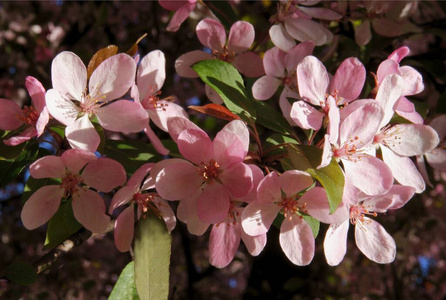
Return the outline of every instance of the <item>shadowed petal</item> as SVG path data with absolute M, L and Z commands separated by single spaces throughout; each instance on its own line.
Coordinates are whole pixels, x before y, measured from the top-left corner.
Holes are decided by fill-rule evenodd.
M 121 212 L 117 219 L 115 224 L 114 235 L 115 244 L 117 248 L 120 252 L 125 252 L 130 250 L 130 249 L 134 234 L 134 215 L 135 213 L 133 204 L 131 205 Z
M 227 190 L 223 185 L 214 182 L 205 188 L 201 194 L 198 199 L 197 206 L 198 217 L 199 217 L 201 221 L 212 224 L 218 223 L 223 221 L 227 216 L 229 211 L 230 205 L 230 201 L 229 194 Z
M 9 131 L 10 130 L 14 130 L 18 128 L 24 124 L 24 122 L 18 118 L 24 115 L 23 114 L 21 109 L 18 104 L 10 100 L 0 98 L 0 129 Z
M 118 162 L 112 159 L 108 158 L 101 158 L 91 162 L 87 165 L 82 173 L 82 177 L 85 184 L 94 188 L 99 191 L 107 193 L 111 191 L 115 188 L 124 184 L 126 180 L 126 173 L 122 165 Z
M 141 131 L 148 125 L 149 119 L 147 113 L 141 105 L 135 102 L 130 101 L 126 100 L 119 100 L 108 105 L 102 106 L 96 113 L 99 122 L 103 128 L 111 131 L 124 132 L 137 132 Z
M 238 223 L 234 224 L 230 223 L 222 223 L 213 226 L 211 232 L 209 240 L 209 260 L 212 265 L 218 268 L 222 268 L 228 265 L 233 259 L 236 253 L 240 243 L 240 231 L 241 229 Z
M 73 212 L 75 217 L 85 228 L 94 233 L 104 233 L 110 220 L 109 216 L 105 214 L 106 207 L 103 198 L 97 193 L 91 190 L 87 190 L 79 189 L 72 197 L 72 204 Z
M 248 50 L 251 46 L 254 41 L 255 37 L 255 33 L 254 28 L 249 22 L 243 21 L 237 21 L 231 26 L 228 41 L 228 50 L 237 54 L 244 51 Z
M 41 158 L 31 164 L 29 170 L 32 177 L 37 179 L 48 178 L 61 178 L 65 176 L 65 165 L 61 157 L 49 155 Z
M 74 148 L 86 150 L 93 152 L 97 149 L 100 143 L 100 139 L 99 135 L 93 125 L 89 119 L 88 115 L 84 115 L 84 116 L 78 119 L 72 124 L 67 126 L 65 130 L 66 134 L 66 137 L 69 142 L 71 147 Z
M 185 163 L 173 163 L 160 170 L 156 178 L 156 190 L 163 199 L 168 200 L 180 200 L 192 196 L 200 187 L 203 182 L 203 177 L 199 175 L 194 165 L 186 161 Z

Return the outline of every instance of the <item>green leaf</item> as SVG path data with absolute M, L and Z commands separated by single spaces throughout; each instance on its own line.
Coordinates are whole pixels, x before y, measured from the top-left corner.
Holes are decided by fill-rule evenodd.
M 322 149 L 313 146 L 299 145 L 290 145 L 288 148 L 289 157 L 293 166 L 298 170 L 304 171 L 308 173 L 314 178 L 319 181 L 324 188 L 328 199 L 330 209 L 330 213 L 334 213 L 342 200 L 344 184 L 344 176 L 342 170 L 337 162 L 333 158 L 328 166 L 318 169 L 317 168 L 320 164 L 322 156 Z
M 64 241 L 79 230 L 82 226 L 76 219 L 73 214 L 71 200 L 62 204 L 61 204 L 58 210 L 54 216 L 50 220 L 47 227 L 46 238 L 44 246 L 45 250 L 54 248 Z
M 216 59 L 204 60 L 193 65 L 192 67 L 198 74 L 203 81 L 217 92 L 222 98 L 228 109 L 249 123 L 257 118 L 256 117 L 255 102 L 247 96 L 247 93 L 240 73 L 229 63 Z
M 2 274 L 7 278 L 13 282 L 22 285 L 30 285 L 37 281 L 37 274 L 36 269 L 29 264 L 21 262 L 17 262 L 10 265 L 5 269 L 3 270 Z
M 283 116 L 283 115 L 274 109 L 269 105 L 263 101 L 255 101 L 255 107 L 257 114 L 257 123 L 258 123 L 265 127 L 283 134 L 287 134 L 292 132 L 292 128 L 288 122 Z
M 29 142 L 25 142 L 20 144 L 16 146 L 8 146 L 3 143 L 3 141 L 0 141 L 0 161 L 3 160 L 10 160 L 15 158 L 21 154 L 24 148 L 27 144 Z
M 38 143 L 33 141 L 26 145 L 23 151 L 16 157 L 12 159 L 0 159 L 0 187 L 4 186 L 9 183 L 17 177 L 23 170 L 26 167 L 37 159 L 39 150 Z
M 124 166 L 126 170 L 129 174 L 133 174 L 139 167 L 145 163 L 150 162 L 154 162 L 158 161 L 162 159 L 160 155 L 156 151 L 152 145 L 144 142 L 129 140 L 124 141 L 122 140 L 106 140 L 104 147 L 103 154 L 110 158 L 114 159 L 119 162 Z
M 111 300 L 119 300 L 123 299 L 128 300 L 138 300 L 139 298 L 136 288 L 134 276 L 134 262 L 132 261 L 124 268 L 119 277 L 108 299 Z
M 314 236 L 314 238 L 316 238 L 319 232 L 320 226 L 320 222 L 316 219 L 308 215 L 302 214 L 303 219 L 310 227 Z
M 205 3 L 211 10 L 215 15 L 221 22 L 225 27 L 227 29 L 229 29 L 232 25 L 234 23 L 238 21 L 238 18 L 228 1 L 205 1 Z
M 138 223 L 136 233 L 134 249 L 135 275 L 135 281 L 137 290 L 140 298 L 144 300 L 150 300 L 167 299 L 169 291 L 169 269 L 171 250 L 171 237 L 167 230 L 165 222 L 150 212 L 145 219 L 141 218 Z

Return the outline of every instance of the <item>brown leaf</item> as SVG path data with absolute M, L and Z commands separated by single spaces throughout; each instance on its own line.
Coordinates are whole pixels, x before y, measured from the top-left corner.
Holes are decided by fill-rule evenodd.
M 206 104 L 208 105 L 200 106 L 189 106 L 188 108 L 202 113 L 217 118 L 229 121 L 235 120 L 239 120 L 241 118 L 234 114 L 225 107 L 221 105 L 217 104 Z
M 87 75 L 88 79 L 89 79 L 94 70 L 105 60 L 110 57 L 117 54 L 118 50 L 118 47 L 114 45 L 108 45 L 108 46 L 97 51 L 91 59 L 88 65 L 87 70 Z
M 131 56 L 133 57 L 133 56 L 137 54 L 138 50 L 138 46 L 139 42 L 147 36 L 147 33 L 146 33 L 140 37 L 126 53 Z

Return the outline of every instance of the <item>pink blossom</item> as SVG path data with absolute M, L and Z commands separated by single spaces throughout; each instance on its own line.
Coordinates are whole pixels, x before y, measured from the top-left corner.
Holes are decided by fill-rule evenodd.
M 45 127 L 49 120 L 49 114 L 45 104 L 45 90 L 41 83 L 35 78 L 31 76 L 27 76 L 25 85 L 32 100 L 33 106 L 25 106 L 22 110 L 15 102 L 4 99 L 0 99 L 0 130 L 16 130 L 25 124 L 25 129 L 17 135 L 4 140 L 4 143 L 9 146 L 14 146 L 29 140 L 34 137 L 40 137 L 44 131 Z
M 249 204 L 243 212 L 241 217 L 243 229 L 248 235 L 257 236 L 266 233 L 269 229 L 279 212 L 282 212 L 285 218 L 282 223 L 280 230 L 280 244 L 285 254 L 291 262 L 297 265 L 308 265 L 312 260 L 314 253 L 314 237 L 311 228 L 302 218 L 302 213 L 312 215 L 313 210 L 316 215 L 323 215 L 318 209 L 325 210 L 327 214 L 325 220 L 336 222 L 343 218 L 336 214 L 332 215 L 332 221 L 328 215 L 328 202 L 324 189 L 319 187 L 313 188 L 301 195 L 302 191 L 308 188 L 313 184 L 313 180 L 309 174 L 295 170 L 287 171 L 280 176 L 275 172 L 268 174 L 259 184 L 257 191 L 257 200 Z M 319 203 L 312 205 L 308 210 L 307 203 L 315 201 Z M 344 211 L 340 210 L 338 214 L 342 215 Z
M 327 28 L 311 19 L 316 18 L 327 20 L 339 20 L 342 16 L 336 12 L 326 8 L 318 7 L 307 7 L 315 4 L 320 1 L 280 1 L 277 5 L 277 14 L 272 17 L 272 21 L 279 23 L 271 26 L 269 33 L 272 41 L 274 45 L 284 51 L 288 51 L 296 45 L 295 39 L 301 42 L 312 40 L 318 46 L 328 43 L 332 40 L 333 35 Z
M 149 53 L 141 59 L 136 75 L 136 85 L 132 89 L 132 96 L 135 100 L 137 102 L 141 104 L 148 114 L 150 120 L 152 120 L 158 127 L 164 131 L 168 132 L 167 121 L 170 117 L 179 116 L 186 118 L 188 118 L 188 116 L 184 109 L 180 106 L 167 99 L 160 99 L 161 92 L 160 90 L 164 83 L 165 79 L 165 60 L 164 53 L 158 50 L 156 50 Z M 163 155 L 167 155 L 169 151 L 164 147 L 159 139 L 154 133 L 148 123 L 144 131 L 158 152 Z
M 115 223 L 115 228 L 114 232 L 115 244 L 118 250 L 122 252 L 126 252 L 130 249 L 134 234 L 135 212 L 135 205 L 137 209 L 136 215 L 137 219 L 146 214 L 150 209 L 157 215 L 163 218 L 166 224 L 169 233 L 173 230 L 176 224 L 176 219 L 174 213 L 167 202 L 160 198 L 156 193 L 152 192 L 145 193 L 145 191 L 155 188 L 152 176 L 147 176 L 154 164 L 148 163 L 141 166 L 132 176 L 129 180 L 126 186 L 122 187 L 114 196 L 111 203 L 109 211 L 110 215 L 118 207 L 123 205 L 130 204 L 119 215 Z
M 27 229 L 32 230 L 46 223 L 57 211 L 61 202 L 71 199 L 74 216 L 84 227 L 93 232 L 98 233 L 104 232 L 111 218 L 105 212 L 106 208 L 104 201 L 100 195 L 89 187 L 98 191 L 108 193 L 118 186 L 124 184 L 126 177 L 124 168 L 117 162 L 108 158 L 98 158 L 90 152 L 79 149 L 69 149 L 60 156 L 45 156 L 30 165 L 30 175 L 35 179 L 50 178 L 57 178 L 61 180 L 61 185 L 46 185 L 36 191 L 26 202 L 21 213 L 22 222 Z
M 167 31 L 176 32 L 184 21 L 188 18 L 189 14 L 194 10 L 197 4 L 197 0 L 178 0 L 174 1 L 170 0 L 158 0 L 159 4 L 164 8 L 171 11 L 175 11 L 175 12 L 170 21 L 167 27 Z
M 349 217 L 343 222 L 336 224 L 331 224 L 326 234 L 324 242 L 324 250 L 327 261 L 329 265 L 334 266 L 338 265 L 344 258 L 347 248 L 347 236 L 349 224 L 355 225 L 355 235 L 356 245 L 366 257 L 375 262 L 383 264 L 392 262 L 396 254 L 396 245 L 393 239 L 379 223 L 368 217 L 371 216 L 377 217 L 377 213 L 384 213 L 390 209 L 397 209 L 405 205 L 411 198 L 415 191 L 413 188 L 405 186 L 395 185 L 386 193 L 382 195 L 372 196 L 368 196 L 356 190 L 354 201 L 349 204 Z
M 266 51 L 263 59 L 263 63 L 266 75 L 259 78 L 252 87 L 253 97 L 258 100 L 266 100 L 272 97 L 278 88 L 283 84 L 284 87 L 281 93 L 279 103 L 282 111 L 285 117 L 292 125 L 298 125 L 290 118 L 291 106 L 287 98 L 299 98 L 297 87 L 297 79 L 296 70 L 297 66 L 302 59 L 312 53 L 315 45 L 311 40 L 300 44 L 285 52 L 276 47 L 273 48 Z
M 194 78 L 199 76 L 190 66 L 199 61 L 215 58 L 231 63 L 239 71 L 246 76 L 251 77 L 257 77 L 263 75 L 264 71 L 261 59 L 258 55 L 253 52 L 248 51 L 254 41 L 255 37 L 254 27 L 250 23 L 243 21 L 236 22 L 231 27 L 228 40 L 227 39 L 225 30 L 222 24 L 218 21 L 211 19 L 204 19 L 198 23 L 196 30 L 198 38 L 203 45 L 211 50 L 213 54 L 198 50 L 184 54 L 177 59 L 175 63 L 175 67 L 178 74 L 183 77 Z
M 156 189 L 162 198 L 168 200 L 178 200 L 187 198 L 193 195 L 201 188 L 202 192 L 198 199 L 197 209 L 200 220 L 211 224 L 223 221 L 227 216 L 230 206 L 230 197 L 241 197 L 247 194 L 252 188 L 252 170 L 243 162 L 247 154 L 249 143 L 249 133 L 247 127 L 242 121 L 236 120 L 229 123 L 219 132 L 213 142 L 207 134 L 185 118 L 175 117 L 168 121 L 169 132 L 178 145 L 179 151 L 187 160 L 179 159 L 171 159 L 160 162 L 153 174 L 156 178 Z
M 103 61 L 95 70 L 88 81 L 88 91 L 87 88 L 87 71 L 85 66 L 78 56 L 71 52 L 62 52 L 52 61 L 52 77 L 53 89 L 48 90 L 46 94 L 46 101 L 49 112 L 53 117 L 66 126 L 66 137 L 72 147 L 92 151 L 96 150 L 100 142 L 100 138 L 90 119 L 95 115 L 100 125 L 107 130 L 122 132 L 137 132 L 142 130 L 147 126 L 148 120 L 147 114 L 139 103 L 126 100 L 112 101 L 123 96 L 134 84 L 134 78 L 136 70 L 136 65 L 133 59 L 126 54 L 117 54 Z

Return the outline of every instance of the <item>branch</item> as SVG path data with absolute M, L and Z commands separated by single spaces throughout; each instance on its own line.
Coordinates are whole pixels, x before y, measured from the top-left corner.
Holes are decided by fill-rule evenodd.
M 39 274 L 51 267 L 52 264 L 60 257 L 64 255 L 83 243 L 90 238 L 92 238 L 101 234 L 96 234 L 91 232 L 84 228 L 82 228 L 56 247 L 45 254 L 34 262 L 33 265 L 37 270 L 37 274 Z M 108 225 L 106 231 L 102 234 L 107 233 L 113 231 L 114 227 L 115 220 L 112 220 Z

